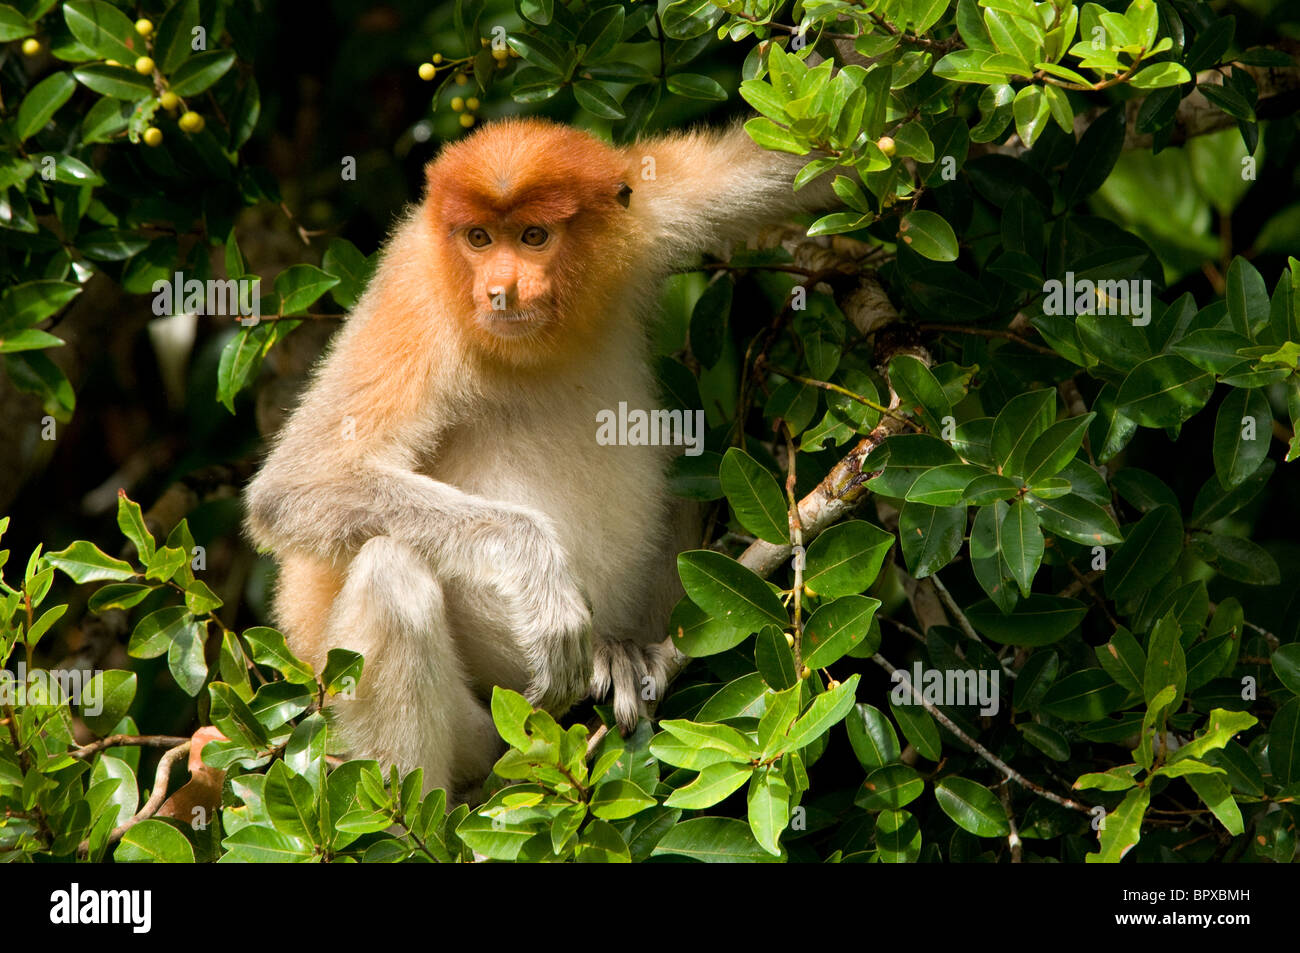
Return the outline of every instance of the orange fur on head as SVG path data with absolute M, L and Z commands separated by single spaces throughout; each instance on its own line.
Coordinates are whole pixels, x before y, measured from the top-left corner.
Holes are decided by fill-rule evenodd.
M 450 316 L 484 351 L 517 366 L 544 363 L 548 357 L 584 351 L 599 326 L 621 272 L 630 262 L 632 221 L 619 193 L 630 176 L 626 155 L 582 131 L 536 119 L 508 119 L 486 125 L 472 135 L 447 147 L 427 169 L 427 192 L 422 213 L 430 225 L 436 251 L 436 270 L 442 282 L 439 298 Z M 540 317 L 521 333 L 510 337 L 493 333 L 482 319 L 485 276 L 460 245 L 460 231 L 476 226 L 512 235 L 532 225 L 552 230 L 556 246 L 546 261 L 545 272 L 520 275 L 520 290 Z

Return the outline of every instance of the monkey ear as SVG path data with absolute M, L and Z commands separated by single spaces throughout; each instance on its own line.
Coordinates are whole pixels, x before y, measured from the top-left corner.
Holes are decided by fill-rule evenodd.
M 633 190 L 625 183 L 619 183 L 617 194 L 617 200 L 624 208 L 628 208 L 630 204 L 630 200 Z

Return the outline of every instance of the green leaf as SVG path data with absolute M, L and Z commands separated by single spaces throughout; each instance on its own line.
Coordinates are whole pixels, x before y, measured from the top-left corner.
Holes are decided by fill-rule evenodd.
M 900 754 L 900 746 L 893 726 L 883 712 L 871 705 L 860 703 L 855 706 L 855 711 L 846 716 L 845 723 L 852 748 L 860 763 L 868 772 L 898 759 Z
M 1185 67 L 1180 64 L 1171 62 L 1161 62 L 1144 67 L 1129 80 L 1129 84 L 1135 88 L 1142 89 L 1155 89 L 1174 86 L 1191 81 L 1191 75 Z
M 1171 612 L 1161 618 L 1155 625 L 1149 638 L 1146 664 L 1143 676 L 1143 695 L 1149 706 L 1154 707 L 1154 699 L 1170 685 L 1175 692 L 1166 707 L 1175 709 L 1180 705 L 1186 686 L 1187 670 L 1185 654 L 1181 642 L 1181 627 Z
M 261 626 L 257 626 L 246 630 L 242 635 L 249 644 L 254 661 L 273 669 L 283 675 L 286 680 L 294 684 L 314 684 L 315 680 L 314 672 L 310 666 L 296 658 L 288 646 L 284 636 L 277 629 Z
M 778 857 L 782 852 L 778 840 L 790 821 L 790 790 L 780 770 L 775 767 L 768 767 L 752 775 L 747 796 L 747 808 L 750 827 L 757 841 L 768 853 Z
M 701 817 L 680 822 L 666 833 L 653 850 L 652 856 L 679 855 L 710 863 L 740 863 L 773 862 L 777 860 L 756 841 L 748 824 L 732 818 L 714 817 Z
M 772 543 L 789 543 L 788 516 L 781 489 L 769 471 L 742 450 L 732 447 L 724 456 L 718 473 L 722 487 L 735 516 L 742 526 L 759 538 Z
M 1146 654 L 1128 629 L 1119 627 L 1106 645 L 1097 646 L 1094 651 L 1100 665 L 1113 680 L 1133 693 L 1142 694 L 1144 673 L 1146 669 Z
M 187 97 L 195 96 L 209 88 L 229 70 L 235 61 L 235 53 L 230 50 L 214 50 L 198 53 L 185 61 L 171 77 L 168 88 L 178 96 Z
M 1123 538 L 1119 528 L 1110 514 L 1099 505 L 1075 494 L 1049 500 L 1045 500 L 1031 494 L 1028 498 L 1038 515 L 1041 527 L 1051 533 L 1087 546 L 1112 545 L 1122 542 Z
M 575 98 L 581 107 L 596 116 L 608 119 L 621 119 L 626 117 L 618 102 L 603 84 L 592 80 L 581 80 L 572 84 Z
M 1074 457 L 1081 444 L 1088 426 L 1095 417 L 1095 413 L 1089 413 L 1080 417 L 1063 420 L 1052 425 L 1035 439 L 1027 452 L 1023 468 L 1026 472 L 1025 482 L 1031 486 L 1060 472 Z
M 1105 817 L 1105 824 L 1099 836 L 1101 848 L 1099 852 L 1086 854 L 1085 862 L 1118 863 L 1129 850 L 1136 845 L 1141 835 L 1141 824 L 1150 801 L 1150 787 L 1144 786 L 1130 791 L 1118 807 Z
M 754 142 L 766 149 L 780 151 L 798 155 L 806 155 L 809 151 L 808 146 L 789 130 L 764 117 L 757 117 L 746 121 L 744 128 Z
M 1232 795 L 1229 786 L 1223 778 L 1209 774 L 1194 773 L 1183 776 L 1205 805 L 1210 809 L 1232 836 L 1240 836 L 1245 832 L 1245 826 L 1241 811 Z
M 1028 596 L 1045 550 L 1044 540 L 1039 527 L 1039 521 L 1031 506 L 1025 500 L 1017 500 L 1010 507 L 1001 527 L 1000 536 L 1002 551 L 1013 577 L 1019 585 L 1022 595 Z
M 692 73 L 678 73 L 668 77 L 666 85 L 669 92 L 691 99 L 720 102 L 725 102 L 728 97 L 726 90 L 712 78 L 704 75 Z
M 953 229 L 943 217 L 933 212 L 922 210 L 915 210 L 902 217 L 897 234 L 902 242 L 928 259 L 944 262 L 956 260 L 958 253 L 958 242 Z
M 894 539 L 893 535 L 867 522 L 860 520 L 850 520 L 831 527 L 819 535 L 808 548 L 805 555 L 804 585 L 819 596 L 831 598 L 864 592 L 875 581 Z
M 878 768 L 870 773 L 854 800 L 855 805 L 869 811 L 892 810 L 900 809 L 920 796 L 924 790 L 924 781 L 914 769 L 905 764 L 895 763 Z
M 1146 427 L 1170 427 L 1178 425 L 1202 408 L 1214 389 L 1214 374 L 1197 367 L 1176 354 L 1162 354 L 1144 361 L 1130 371 L 1120 388 L 1117 400 L 1118 407 L 1127 417 Z
M 1272 431 L 1273 412 L 1269 401 L 1262 388 L 1232 388 L 1224 399 L 1217 412 L 1213 443 L 1213 454 L 1215 469 L 1221 484 L 1227 489 L 1241 483 L 1257 470 L 1266 458 Z
M 1268 748 L 1268 760 L 1271 767 L 1274 782 L 1286 786 L 1300 781 L 1300 698 L 1292 698 L 1277 711 L 1270 726 Z
M 18 111 L 16 132 L 20 140 L 25 140 L 43 129 L 60 107 L 70 99 L 77 85 L 71 75 L 65 72 L 56 72 L 35 85 L 23 99 Z
M 1110 108 L 1089 125 L 1072 154 L 1062 179 L 1061 190 L 1066 206 L 1070 207 L 1098 189 L 1106 181 L 1120 156 L 1124 144 L 1126 120 L 1125 107 L 1122 103 Z
M 98 735 L 105 736 L 125 717 L 135 696 L 137 681 L 136 673 L 113 669 L 96 673 L 82 691 L 81 700 L 81 714 L 88 727 Z
M 202 688 L 208 674 L 208 668 L 205 660 L 204 643 L 205 628 L 191 618 L 190 623 L 179 626 L 167 647 L 168 668 L 179 687 L 191 696 L 195 696 Z
M 928 760 L 938 763 L 942 757 L 941 741 L 937 725 L 927 710 L 915 699 L 910 690 L 906 690 L 900 685 L 896 685 L 894 692 L 906 691 L 906 703 L 897 703 L 891 692 L 890 708 L 905 738 L 917 751 L 920 755 Z
M 1006 475 L 1022 475 L 1027 455 L 1039 436 L 1050 428 L 1055 417 L 1056 395 L 1054 390 L 1044 389 L 1019 394 L 1009 400 L 994 420 L 990 448 L 999 473 Z
M 952 408 L 941 384 L 926 364 L 912 355 L 898 355 L 889 364 L 890 381 L 901 400 L 900 410 L 919 415 L 931 433 L 937 434 L 943 431 L 945 419 L 952 416 Z
M 32 22 L 18 10 L 6 4 L 0 6 L 0 42 L 4 43 L 30 36 L 35 32 L 36 28 Z M 46 3 L 46 9 L 51 4 Z
M 1041 708 L 1046 713 L 1069 721 L 1095 721 L 1117 709 L 1127 697 L 1127 690 L 1113 682 L 1107 673 L 1097 667 L 1074 672 L 1057 681 L 1048 691 L 1044 697 Z
M 1300 695 L 1300 643 L 1289 643 L 1278 648 L 1271 655 L 1273 672 L 1286 688 L 1294 694 Z
M 679 574 L 688 595 L 692 601 L 710 615 L 738 627 L 756 631 L 769 623 L 784 628 L 788 623 L 788 616 L 779 599 L 761 578 L 726 555 L 706 550 L 697 550 L 679 554 L 677 561 Z
M 63 15 L 69 29 L 78 42 L 101 58 L 114 59 L 129 65 L 146 52 L 144 40 L 135 33 L 132 22 L 118 8 L 101 0 L 70 0 L 63 4 Z
M 994 794 L 984 786 L 970 780 L 956 776 L 950 776 L 935 784 L 935 797 L 943 811 L 962 829 L 981 837 L 1002 837 L 1010 832 L 1005 810 Z
M 1183 525 L 1177 510 L 1167 505 L 1161 505 L 1151 510 L 1134 526 L 1129 529 L 1125 541 L 1108 564 L 1105 573 L 1105 592 L 1116 601 L 1124 601 L 1148 589 L 1174 567 L 1183 551 Z
M 76 80 L 91 90 L 116 99 L 136 101 L 150 96 L 154 89 L 149 79 L 121 66 L 113 66 L 98 64 L 92 64 L 75 68 L 72 73 Z
M 208 685 L 210 701 L 210 717 L 214 726 L 218 727 L 227 738 L 255 751 L 265 748 L 269 742 L 267 730 L 247 703 L 227 683 L 214 681 Z
M 782 630 L 774 625 L 766 625 L 759 631 L 755 643 L 755 666 L 763 681 L 775 691 L 781 692 L 795 685 L 798 680 L 798 674 L 795 668 L 793 652 Z
M 852 650 L 860 647 L 871 631 L 871 624 L 877 610 L 881 604 L 880 600 L 856 595 L 849 595 L 821 605 L 806 622 L 803 635 L 804 662 L 811 669 L 825 668 Z
M 680 719 L 660 721 L 660 727 L 677 739 L 697 747 L 710 748 L 724 752 L 735 761 L 748 761 L 758 753 L 753 742 L 734 728 L 726 725 L 706 725 Z
M 755 768 L 748 763 L 722 762 L 705 767 L 690 784 L 678 789 L 664 801 L 664 806 L 698 810 L 708 808 L 720 802 L 748 782 Z
M 804 714 L 795 723 L 788 733 L 788 750 L 800 749 L 812 743 L 845 718 L 853 708 L 855 697 L 854 693 L 860 676 L 855 673 L 839 686 L 817 696 Z
M 1026 146 L 1032 146 L 1045 127 L 1048 120 L 1051 116 L 1051 105 L 1041 86 L 1031 84 L 1022 88 L 1013 101 L 1013 115 L 1015 119 L 1017 132 Z
M 1041 646 L 1057 641 L 1074 630 L 1087 614 L 1087 607 L 1072 598 L 1035 594 L 1021 601 L 1011 615 L 1005 615 L 992 601 L 984 600 L 966 609 L 966 614 L 973 627 L 981 634 L 999 643 L 1027 646 Z
M 901 511 L 899 522 L 900 546 L 909 570 L 915 578 L 920 579 L 930 575 L 947 565 L 960 550 L 966 526 L 967 508 L 963 505 L 944 507 L 937 507 L 908 501 Z
M 62 550 L 46 554 L 45 559 L 52 566 L 62 571 L 78 583 L 105 580 L 123 581 L 136 575 L 130 564 L 105 554 L 88 541 L 79 540 Z
M 161 820 L 147 819 L 133 826 L 123 835 L 114 852 L 113 858 L 116 863 L 195 863 L 193 849 L 186 837 L 174 827 Z
M 598 785 L 594 790 L 590 804 L 591 812 L 602 819 L 613 821 L 625 819 L 657 804 L 656 800 L 648 794 L 632 781 L 624 779 L 614 779 Z
M 328 290 L 338 284 L 340 279 L 314 266 L 307 264 L 295 264 L 283 270 L 275 279 L 274 287 L 281 300 L 280 315 L 291 315 L 302 313 Z

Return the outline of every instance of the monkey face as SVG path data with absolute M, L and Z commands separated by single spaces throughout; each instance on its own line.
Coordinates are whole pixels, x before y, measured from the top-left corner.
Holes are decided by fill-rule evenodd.
M 460 228 L 455 238 L 457 248 L 473 275 L 471 291 L 474 319 L 483 331 L 500 338 L 535 337 L 556 319 L 555 271 L 556 257 L 563 243 L 564 226 L 560 223 L 532 224 L 511 220 L 495 220 Z

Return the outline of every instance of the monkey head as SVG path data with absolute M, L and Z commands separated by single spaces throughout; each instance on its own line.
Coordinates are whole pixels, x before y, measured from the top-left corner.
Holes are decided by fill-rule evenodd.
M 437 253 L 442 299 L 439 304 L 479 348 L 511 364 L 537 364 L 558 353 L 580 351 L 599 326 L 622 269 L 628 265 L 631 194 L 626 154 L 579 130 L 535 119 L 509 119 L 486 125 L 468 137 L 447 147 L 428 167 L 424 209 Z

